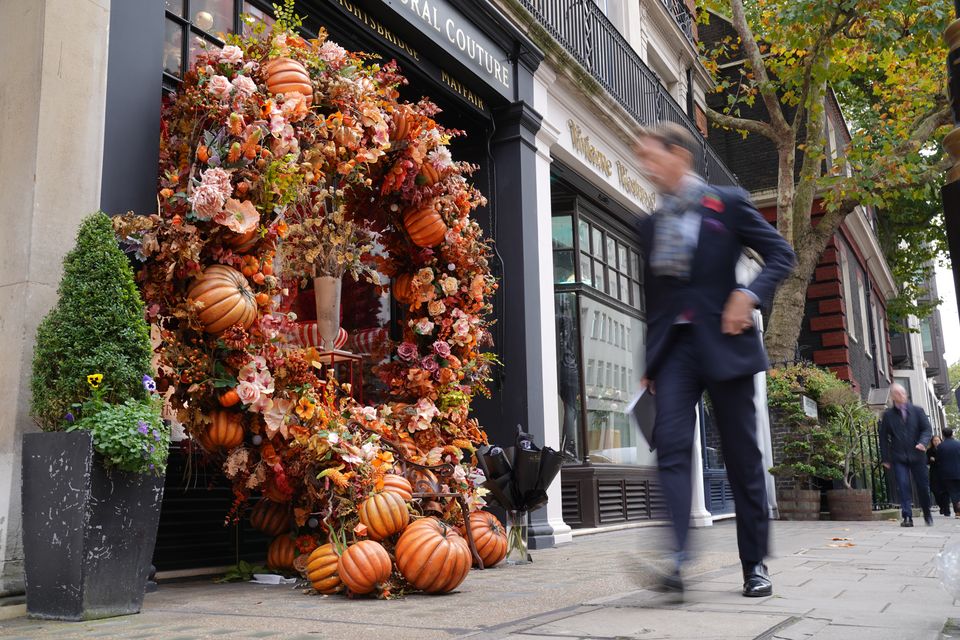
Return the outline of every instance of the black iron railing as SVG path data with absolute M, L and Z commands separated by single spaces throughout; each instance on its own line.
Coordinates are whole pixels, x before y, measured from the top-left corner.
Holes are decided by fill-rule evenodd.
M 696 42 L 693 29 L 694 19 L 683 0 L 660 0 L 664 6 L 672 16 L 679 27 L 691 44 L 696 48 Z
M 738 181 L 717 155 L 689 117 L 626 40 L 592 0 L 520 0 L 522 4 L 550 35 L 612 96 L 644 127 L 663 121 L 671 121 L 687 128 L 700 143 L 695 165 L 705 179 L 714 184 L 737 185 Z M 666 3 L 678 4 L 686 11 L 680 0 L 660 0 Z

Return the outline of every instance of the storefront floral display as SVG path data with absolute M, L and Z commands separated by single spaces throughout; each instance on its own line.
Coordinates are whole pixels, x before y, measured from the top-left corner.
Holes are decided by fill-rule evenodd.
M 251 37 L 230 37 L 224 49 L 203 52 L 163 111 L 158 212 L 145 216 L 131 214 L 115 219 L 116 235 L 139 264 L 138 279 L 154 330 L 160 363 L 157 381 L 165 400 L 165 417 L 181 424 L 208 460 L 220 464 L 233 483 L 235 502 L 227 521 L 247 516 L 250 498 L 264 496 L 252 512 L 254 524 L 277 535 L 269 559 L 279 570 L 293 563 L 313 577 L 319 591 L 334 592 L 346 581 L 353 593 L 395 594 L 414 587 L 435 592 L 455 588 L 460 581 L 427 581 L 430 572 L 413 553 L 399 571 L 396 552 L 411 513 L 425 539 L 464 564 L 457 527 L 465 518 L 454 500 L 442 505 L 431 522 L 410 506 L 409 486 L 398 475 L 401 459 L 426 465 L 451 464 L 443 482 L 472 509 L 482 505 L 481 476 L 470 456 L 487 437 L 469 411 L 472 398 L 484 389 L 493 356 L 481 349 L 490 343 L 490 298 L 497 287 L 488 265 L 489 247 L 470 213 L 485 200 L 467 181 L 473 167 L 453 160 L 448 145 L 457 134 L 434 121 L 438 109 L 426 100 L 413 104 L 400 101 L 398 89 L 405 81 L 395 67 L 343 49 L 322 34 L 312 41 L 293 34 L 298 22 L 288 2 L 271 32 L 258 25 Z M 348 381 L 342 380 L 321 347 L 304 346 L 287 301 L 316 278 L 367 280 L 380 295 L 390 291 L 401 304 L 402 340 L 383 349 L 391 354 L 373 370 L 387 388 L 382 403 L 366 404 Z M 373 558 L 377 574 L 358 574 Z

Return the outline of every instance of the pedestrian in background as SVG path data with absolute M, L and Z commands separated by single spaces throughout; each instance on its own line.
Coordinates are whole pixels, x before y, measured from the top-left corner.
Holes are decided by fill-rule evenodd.
M 936 463 L 940 482 L 953 507 L 955 517 L 960 518 L 960 442 L 953 438 L 953 429 L 945 426 L 942 431 L 944 438 L 942 442 L 936 449 Z M 949 515 L 949 507 L 946 514 Z
M 695 428 L 695 408 L 705 389 L 710 395 L 735 504 L 738 546 L 744 576 L 743 596 L 755 597 L 771 595 L 772 585 L 764 562 L 768 543 L 768 509 L 762 457 L 757 438 L 753 375 L 768 368 L 768 361 L 753 316 L 755 308 L 772 300 L 776 287 L 790 272 L 796 259 L 790 246 L 754 207 L 743 189 L 709 186 L 691 169 L 698 145 L 686 128 L 668 123 L 645 132 L 636 148 L 642 171 L 658 191 L 658 209 L 638 224 L 644 267 L 644 287 L 648 328 L 646 339 L 646 368 L 642 382 L 654 395 L 657 405 L 653 437 L 658 454 L 659 480 L 671 518 L 675 549 L 673 570 L 661 579 L 661 590 L 682 594 L 681 568 L 685 557 L 692 500 L 691 459 Z M 746 246 L 754 249 L 763 259 L 764 267 L 749 286 L 736 283 L 736 266 Z
M 881 458 L 884 468 L 893 471 L 898 489 L 902 518 L 901 527 L 913 527 L 913 522 L 911 477 L 918 494 L 925 522 L 929 526 L 933 525 L 929 484 L 926 465 L 926 451 L 932 437 L 932 428 L 924 410 L 910 403 L 905 388 L 896 382 L 889 387 L 893 405 L 884 412 L 879 429 Z
M 949 495 L 940 478 L 937 456 L 937 451 L 938 447 L 942 441 L 939 436 L 934 435 L 927 450 L 927 461 L 929 472 L 930 491 L 935 501 L 939 508 L 941 515 L 950 516 L 950 500 Z

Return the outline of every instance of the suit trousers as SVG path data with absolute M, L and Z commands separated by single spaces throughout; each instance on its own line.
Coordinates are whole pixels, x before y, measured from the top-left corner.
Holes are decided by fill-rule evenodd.
M 659 479 L 671 520 L 678 557 L 682 558 L 687 545 L 692 497 L 691 459 L 696 423 L 696 406 L 705 389 L 709 394 L 725 460 L 728 477 L 734 495 L 739 553 L 742 563 L 762 562 L 767 553 L 769 524 L 765 481 L 761 453 L 757 439 L 753 376 L 749 375 L 725 381 L 712 380 L 707 376 L 710 363 L 705 363 L 697 351 L 690 325 L 677 325 L 672 329 L 675 335 L 655 381 L 657 411 L 653 438 L 657 447 Z
M 912 496 L 911 475 L 916 488 L 922 510 L 925 516 L 930 514 L 931 500 L 926 461 L 925 457 L 918 455 L 915 460 L 905 462 L 894 460 L 891 465 L 896 479 L 902 516 L 912 518 Z

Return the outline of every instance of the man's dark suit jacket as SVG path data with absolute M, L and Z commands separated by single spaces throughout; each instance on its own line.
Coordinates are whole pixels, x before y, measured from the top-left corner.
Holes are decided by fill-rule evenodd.
M 689 317 L 698 351 L 702 354 L 705 375 L 714 380 L 728 380 L 754 374 L 768 368 L 768 362 L 757 328 L 752 328 L 736 336 L 724 335 L 721 329 L 722 311 L 731 292 L 739 288 L 748 288 L 765 307 L 771 302 L 777 286 L 790 272 L 795 262 L 794 251 L 772 225 L 767 222 L 753 206 L 744 189 L 710 186 L 698 209 L 701 219 L 698 244 L 693 261 L 690 280 L 685 282 L 669 277 L 658 277 L 652 274 L 649 260 L 655 236 L 655 215 L 644 219 L 638 224 L 645 269 L 645 291 L 648 332 L 646 338 L 646 377 L 653 379 L 668 354 L 677 318 L 682 314 Z M 745 247 L 750 247 L 764 259 L 764 268 L 749 287 L 739 287 L 734 271 Z
M 882 462 L 888 462 L 912 463 L 924 459 L 925 453 L 916 449 L 917 444 L 928 446 L 932 437 L 932 428 L 924 411 L 912 404 L 908 404 L 906 420 L 903 419 L 898 408 L 894 406 L 889 408 L 884 412 L 879 429 L 879 436 Z
M 946 438 L 936 447 L 935 454 L 937 470 L 940 479 L 945 480 L 960 480 L 960 441 L 953 438 Z

